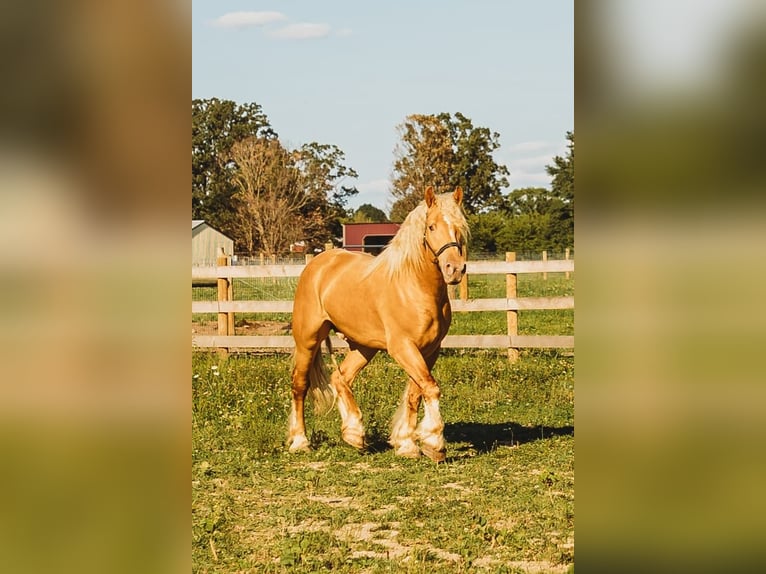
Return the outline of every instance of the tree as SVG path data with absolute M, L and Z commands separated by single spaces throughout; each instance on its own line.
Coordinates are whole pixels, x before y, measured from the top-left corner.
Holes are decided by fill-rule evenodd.
M 285 251 L 291 243 L 299 238 L 301 223 L 301 209 L 310 200 L 310 195 L 306 193 L 303 175 L 296 165 L 296 155 L 283 148 L 278 140 L 253 137 L 234 143 L 230 149 L 232 178 L 237 188 L 236 196 L 238 201 L 237 220 L 240 236 L 244 238 L 246 251 L 255 252 L 256 238 L 265 255 L 273 255 Z
M 516 216 L 524 214 L 541 214 L 550 212 L 553 208 L 554 203 L 561 200 L 556 199 L 550 190 L 540 187 L 526 187 L 524 188 L 518 188 L 510 192 L 504 199 L 502 206 L 503 211 L 512 216 Z
M 380 209 L 370 204 L 361 204 L 354 213 L 352 220 L 356 223 L 383 222 L 387 222 L 388 219 L 385 213 Z
M 501 211 L 496 210 L 485 213 L 468 215 L 468 221 L 471 233 L 468 250 L 472 257 L 486 253 L 495 253 L 498 251 L 504 251 L 504 246 L 499 245 L 499 240 L 503 230 L 508 222 L 507 217 Z
M 349 198 L 358 193 L 357 188 L 343 185 L 347 179 L 358 177 L 357 172 L 344 164 L 345 154 L 337 146 L 313 142 L 304 145 L 294 153 L 296 164 L 302 175 L 308 199 L 301 209 L 301 221 L 302 239 L 312 248 L 318 248 L 342 235 L 341 220 L 347 217 L 346 206 Z
M 514 190 L 504 198 L 502 210 L 510 216 L 506 228 L 504 237 L 515 245 L 510 250 L 522 249 L 527 250 L 557 249 L 562 250 L 571 245 L 573 241 L 571 230 L 567 219 L 568 207 L 566 203 L 551 190 L 540 187 L 528 187 Z
M 286 252 L 290 244 L 298 240 L 306 241 L 309 247 L 318 247 L 340 235 L 340 218 L 346 215 L 345 204 L 349 197 L 357 192 L 356 188 L 343 186 L 342 182 L 348 177 L 357 177 L 356 172 L 343 164 L 344 154 L 337 146 L 312 143 L 295 150 L 286 149 L 278 140 L 266 138 L 247 138 L 232 145 L 225 163 L 237 190 L 233 197 L 236 207 L 236 234 L 241 238 L 243 251 L 253 252 L 258 248 L 269 256 Z
M 551 216 L 561 228 L 561 241 L 567 245 L 574 245 L 574 199 L 575 195 L 574 170 L 574 131 L 567 131 L 566 136 L 568 143 L 566 157 L 554 156 L 552 165 L 545 166 L 547 173 L 552 176 L 551 185 L 551 196 L 560 201 L 552 206 Z
M 400 221 L 420 202 L 426 185 L 433 185 L 438 192 L 443 193 L 460 186 L 464 191 L 464 205 L 467 212 L 476 213 L 493 207 L 500 201 L 502 194 L 501 189 L 508 186 L 508 169 L 494 161 L 492 154 L 499 146 L 499 134 L 491 132 L 486 128 L 475 128 L 470 119 L 460 113 L 451 116 L 448 112 L 435 115 L 411 115 L 397 128 L 400 136 L 400 141 L 395 149 L 395 158 L 391 192 L 395 199 L 391 212 L 391 220 Z
M 227 158 L 232 145 L 236 142 L 249 137 L 275 139 L 277 135 L 270 126 L 268 119 L 258 104 L 254 103 L 239 105 L 232 101 L 213 99 L 192 99 L 192 217 L 196 219 L 204 219 L 213 226 L 233 237 L 236 243 L 240 246 L 235 230 L 237 209 L 236 202 L 233 198 L 236 188 L 231 178 L 231 173 L 226 164 L 221 158 Z
M 240 105 L 232 101 L 213 98 L 204 100 L 192 99 L 192 217 L 205 220 L 234 239 L 236 251 L 249 253 L 262 249 L 270 254 L 285 251 L 293 237 L 305 240 L 315 247 L 341 235 L 340 219 L 347 217 L 346 206 L 348 199 L 358 192 L 355 187 L 346 185 L 346 179 L 358 177 L 356 172 L 344 164 L 344 152 L 335 146 L 316 143 L 306 144 L 295 150 L 288 150 L 278 142 L 276 134 L 258 103 Z M 282 217 L 276 212 L 286 209 Z
M 455 162 L 452 167 L 449 187 L 453 189 L 458 186 L 463 187 L 464 197 L 463 202 L 467 212 L 476 213 L 496 207 L 502 199 L 502 190 L 509 185 L 507 177 L 510 173 L 506 166 L 495 162 L 492 153 L 500 147 L 499 134 L 484 127 L 474 127 L 470 119 L 458 112 L 453 117 L 444 112 L 437 117 L 448 127 L 455 152 Z
M 450 171 L 455 161 L 453 147 L 448 129 L 436 116 L 415 114 L 407 117 L 404 123 L 397 126 L 400 140 L 395 149 L 394 176 L 392 183 L 391 194 L 396 198 L 390 217 L 395 221 L 402 221 L 410 211 L 416 207 L 423 198 L 424 189 L 431 184 L 437 192 L 447 192 L 450 180 Z

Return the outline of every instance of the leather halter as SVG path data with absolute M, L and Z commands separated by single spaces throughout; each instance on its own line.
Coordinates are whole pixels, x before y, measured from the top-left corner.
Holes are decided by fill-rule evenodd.
M 442 253 L 447 249 L 451 247 L 456 247 L 462 256 L 462 245 L 457 242 L 450 242 L 445 244 L 436 251 L 434 250 L 428 242 L 424 232 L 423 240 L 424 244 L 431 252 L 434 256 L 433 263 L 438 264 L 438 256 Z

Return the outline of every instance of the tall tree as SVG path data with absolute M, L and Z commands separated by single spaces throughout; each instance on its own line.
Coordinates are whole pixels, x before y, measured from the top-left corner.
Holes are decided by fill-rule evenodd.
M 458 111 L 454 117 L 447 113 L 438 114 L 439 119 L 448 127 L 454 150 L 455 162 L 450 173 L 450 188 L 462 187 L 464 195 L 463 203 L 468 213 L 476 213 L 496 207 L 502 199 L 502 190 L 510 185 L 507 178 L 510 174 L 507 167 L 495 161 L 493 154 L 500 146 L 499 140 L 500 134 L 485 127 L 474 127 L 472 121 Z
M 334 145 L 313 142 L 304 145 L 293 153 L 302 176 L 308 198 L 301 210 L 302 238 L 310 247 L 317 248 L 343 234 L 340 221 L 347 216 L 346 207 L 349 198 L 359 192 L 355 187 L 343 185 L 350 178 L 357 178 L 358 174 L 355 170 L 345 165 L 345 153 Z
M 448 129 L 440 119 L 432 115 L 413 114 L 396 128 L 400 138 L 394 151 L 394 175 L 391 192 L 395 200 L 391 213 L 392 220 L 401 222 L 411 210 L 415 208 L 422 199 L 425 188 L 431 184 L 438 192 L 446 192 L 450 182 L 450 171 L 455 162 L 453 146 Z
M 284 254 L 292 242 L 299 240 L 306 241 L 310 247 L 318 247 L 341 234 L 339 219 L 346 216 L 345 205 L 348 198 L 356 192 L 356 188 L 343 186 L 342 182 L 349 177 L 356 177 L 356 172 L 343 164 L 344 154 L 337 146 L 312 143 L 295 150 L 286 149 L 277 139 L 261 138 L 247 138 L 232 145 L 226 166 L 237 189 L 233 197 L 236 207 L 236 233 L 242 240 L 242 251 L 253 252 L 258 248 L 268 255 Z
M 568 245 L 572 245 L 574 241 L 574 206 L 575 192 L 574 169 L 574 131 L 568 131 L 565 136 L 568 141 L 566 157 L 554 156 L 552 165 L 545 166 L 547 173 L 552 176 L 551 185 L 551 196 L 559 200 L 559 203 L 555 204 L 551 210 L 551 216 L 562 229 L 564 240 Z
M 311 143 L 294 150 L 288 150 L 278 142 L 277 137 L 261 107 L 257 103 L 239 104 L 232 101 L 214 99 L 192 99 L 192 217 L 205 220 L 234 239 L 236 252 L 250 252 L 263 250 L 269 253 L 281 253 L 293 239 L 307 240 L 311 246 L 318 246 L 341 235 L 340 220 L 348 216 L 346 205 L 349 198 L 358 192 L 355 187 L 347 185 L 347 179 L 357 177 L 356 171 L 345 165 L 345 155 L 337 146 Z
M 237 188 L 236 196 L 238 208 L 237 215 L 238 234 L 245 239 L 245 247 L 248 252 L 255 252 L 256 240 L 266 255 L 274 255 L 285 251 L 291 242 L 299 239 L 301 210 L 311 198 L 305 191 L 305 183 L 301 172 L 296 165 L 295 155 L 282 147 L 277 139 L 249 138 L 233 144 L 230 151 L 231 161 L 229 165 L 233 180 Z
M 235 238 L 236 216 L 236 202 L 233 198 L 236 188 L 231 178 L 231 173 L 222 159 L 227 157 L 233 144 L 248 137 L 271 138 L 277 137 L 260 105 L 253 103 L 239 105 L 232 100 L 210 99 L 192 99 L 192 217 L 196 219 L 205 219 L 212 225 Z
M 464 206 L 469 213 L 475 213 L 496 206 L 502 196 L 502 189 L 508 185 L 508 170 L 506 166 L 496 163 L 492 154 L 499 146 L 499 134 L 482 127 L 474 127 L 470 119 L 460 113 L 454 114 L 443 113 L 436 115 L 410 115 L 398 128 L 400 140 L 395 149 L 395 158 L 391 192 L 395 200 L 391 212 L 391 220 L 399 221 L 418 204 L 427 185 L 433 185 L 438 192 L 446 192 L 460 185 L 464 191 Z

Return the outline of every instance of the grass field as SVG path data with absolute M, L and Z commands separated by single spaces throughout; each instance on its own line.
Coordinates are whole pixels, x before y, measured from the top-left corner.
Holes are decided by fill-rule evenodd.
M 193 355 L 193 502 L 192 506 L 193 566 L 195 572 L 314 572 L 323 571 L 379 573 L 526 572 L 566 572 L 574 569 L 574 358 L 559 351 L 523 351 L 519 362 L 510 365 L 502 352 L 450 350 L 440 357 L 433 371 L 442 388 L 441 406 L 447 443 L 447 462 L 438 466 L 427 459 L 411 460 L 396 457 L 386 443 L 389 423 L 404 387 L 405 373 L 385 354 L 378 355 L 356 380 L 354 390 L 365 420 L 369 449 L 362 454 L 342 443 L 337 410 L 322 418 L 307 413 L 308 434 L 314 448 L 310 454 L 289 455 L 284 447 L 289 400 L 289 355 L 234 355 L 222 360 L 215 353 L 198 352 Z M 520 312 L 520 331 L 530 333 L 573 334 L 573 312 Z M 574 283 L 560 276 L 547 281 L 519 278 L 520 296 L 573 294 Z M 456 315 L 455 323 L 473 331 L 492 322 L 475 313 Z M 489 276 L 484 284 L 472 285 L 472 297 L 494 297 L 502 285 Z M 497 328 L 505 329 L 504 316 L 500 312 Z

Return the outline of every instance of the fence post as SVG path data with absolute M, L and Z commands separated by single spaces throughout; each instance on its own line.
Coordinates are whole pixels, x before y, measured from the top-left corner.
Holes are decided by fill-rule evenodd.
M 570 258 L 570 248 L 566 247 L 568 248 L 565 248 L 565 259 L 567 262 Z M 571 272 L 567 271 L 565 273 L 565 278 L 568 279 L 570 278 L 570 273 Z
M 227 312 L 228 334 L 231 335 L 235 335 L 235 322 L 234 311 Z M 233 284 L 233 278 L 228 276 L 227 281 L 228 285 L 227 292 L 227 301 L 234 301 Z M 232 257 L 228 256 L 226 264 L 228 266 L 232 266 Z
M 276 254 L 272 254 L 270 257 L 271 265 L 276 265 Z M 271 284 L 275 284 L 277 283 L 277 279 L 273 274 L 271 277 Z
M 543 250 L 542 253 L 542 260 L 543 262 L 547 262 L 548 257 L 546 256 L 548 255 L 547 250 Z M 543 280 L 547 280 L 547 271 L 543 271 Z
M 468 276 L 466 272 L 463 276 L 459 285 L 460 297 L 461 301 L 466 301 L 468 298 Z M 465 258 L 467 262 L 468 256 L 467 245 L 464 247 L 465 251 Z
M 217 277 L 217 300 L 220 302 L 228 300 L 229 282 L 226 277 Z M 219 311 L 218 316 L 218 336 L 229 336 L 229 323 L 227 313 Z M 228 265 L 228 259 L 224 252 L 223 248 L 221 248 L 216 262 L 219 267 Z M 219 350 L 219 355 L 225 358 L 228 353 L 228 349 L 222 346 Z
M 512 338 L 518 335 L 518 314 L 517 310 L 507 310 L 507 327 L 509 339 L 508 358 L 510 362 L 516 362 L 519 358 L 519 349 L 510 346 Z M 506 295 L 507 299 L 515 299 L 517 296 L 517 276 L 514 272 L 506 275 Z M 505 257 L 506 262 L 514 262 L 516 259 L 516 252 L 506 252 Z
M 307 264 L 313 259 L 314 255 L 309 253 L 306 253 L 305 256 L 305 264 Z

